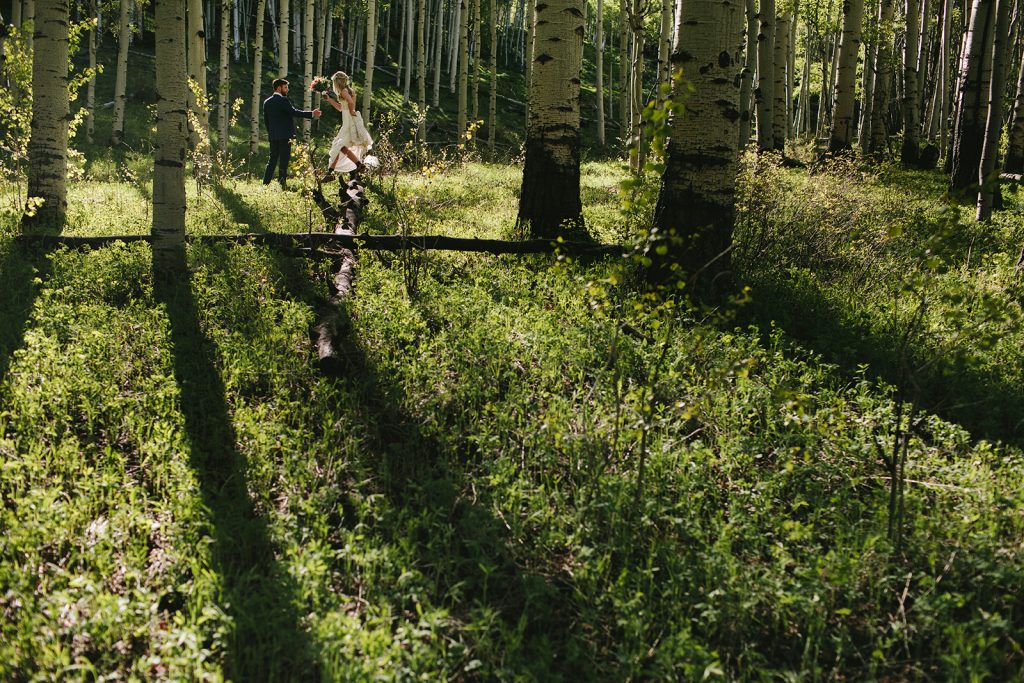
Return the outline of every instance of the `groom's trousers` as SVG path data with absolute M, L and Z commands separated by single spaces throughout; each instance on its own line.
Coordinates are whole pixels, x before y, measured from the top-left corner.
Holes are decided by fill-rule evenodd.
M 270 183 L 273 177 L 275 166 L 278 167 L 278 180 L 283 184 L 286 182 L 288 166 L 290 161 L 290 139 L 285 139 L 281 140 L 269 140 L 270 157 L 263 178 L 263 182 L 265 185 Z

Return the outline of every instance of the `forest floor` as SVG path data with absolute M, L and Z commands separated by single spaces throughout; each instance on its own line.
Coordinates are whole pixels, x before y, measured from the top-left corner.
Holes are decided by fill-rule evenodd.
M 346 307 L 348 372 L 334 380 L 319 375 L 308 335 L 329 282 L 329 263 L 295 259 L 255 246 L 189 246 L 190 280 L 154 288 L 147 244 L 42 252 L 17 245 L 13 214 L 4 213 L 0 240 L 0 680 L 464 680 L 1012 680 L 1024 670 L 1024 340 L 1015 265 L 1024 235 L 1024 213 L 1015 194 L 991 225 L 976 226 L 942 201 L 939 175 L 837 166 L 812 175 L 747 158 L 734 259 L 740 296 L 719 307 L 658 306 L 638 292 L 629 258 L 596 261 L 454 253 L 360 254 L 355 294 Z M 367 230 L 512 238 L 520 167 L 467 163 L 373 180 Z M 187 230 L 193 234 L 317 229 L 315 208 L 301 195 L 239 178 L 190 189 Z M 90 161 L 71 190 L 69 235 L 146 233 L 151 225 L 148 171 L 141 157 L 120 166 Z M 648 203 L 621 211 L 617 164 L 585 163 L 583 199 L 588 227 L 603 242 L 629 243 Z M 904 466 L 904 496 L 890 499 L 893 454 Z M 0 186 L 4 205 L 17 206 L 19 187 Z

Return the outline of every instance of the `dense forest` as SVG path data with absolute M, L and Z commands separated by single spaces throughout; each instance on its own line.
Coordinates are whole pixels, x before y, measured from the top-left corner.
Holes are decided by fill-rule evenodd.
M 1024 677 L 1024 148 L 1024 1 L 1012 0 L 399 0 L 0 0 L 0 681 L 230 680 L 235 681 L 487 680 L 1008 681 Z

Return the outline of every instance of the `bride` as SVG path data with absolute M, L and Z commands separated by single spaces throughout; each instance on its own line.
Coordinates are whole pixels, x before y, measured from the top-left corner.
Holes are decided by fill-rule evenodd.
M 347 74 L 340 71 L 333 74 L 332 79 L 335 97 L 331 97 L 329 91 L 324 94 L 324 99 L 342 114 L 342 123 L 331 145 L 328 171 L 323 180 L 333 180 L 333 174 L 348 172 L 360 172 L 364 167 L 363 160 L 373 142 L 355 105 L 355 95 Z M 367 157 L 366 161 L 371 163 L 372 157 Z

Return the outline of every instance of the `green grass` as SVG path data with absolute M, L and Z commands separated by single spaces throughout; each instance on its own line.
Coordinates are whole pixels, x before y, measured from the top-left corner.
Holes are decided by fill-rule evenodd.
M 759 328 L 736 327 L 688 310 L 669 317 L 648 312 L 628 285 L 613 286 L 614 264 L 445 253 L 425 255 L 415 283 L 405 281 L 399 257 L 361 253 L 355 295 L 346 306 L 345 374 L 332 380 L 318 374 L 307 334 L 327 289 L 328 267 L 253 247 L 189 247 L 189 280 L 154 288 L 147 245 L 35 254 L 0 236 L 0 611 L 0 679 L 13 680 L 125 678 L 236 680 L 694 680 L 711 679 L 1010 680 L 1021 675 L 1024 571 L 1024 460 L 1017 446 L 984 439 L 986 422 L 927 416 L 909 441 L 904 546 L 898 554 L 886 539 L 888 482 L 875 445 L 893 436 L 895 391 L 880 359 L 858 369 L 855 359 L 873 343 L 884 350 L 888 293 L 917 261 L 905 255 L 923 240 L 900 176 L 859 179 L 764 171 L 786 189 L 761 194 L 772 249 L 741 273 L 757 287 L 739 320 L 762 322 Z M 367 227 L 493 238 L 512 231 L 520 170 L 511 166 L 468 164 L 433 176 L 401 175 L 396 211 L 385 210 L 388 198 L 372 191 Z M 189 193 L 189 232 L 307 229 L 303 198 L 241 179 Z M 149 223 L 145 174 L 133 187 L 97 178 L 73 186 L 70 234 L 145 232 Z M 1005 274 L 1018 219 L 1011 213 L 994 241 L 977 232 L 970 270 L 939 272 L 932 287 L 1012 295 Z M 583 192 L 589 226 L 604 241 L 622 238 L 615 188 L 619 166 L 586 164 Z M 963 340 L 968 355 L 999 370 L 1000 383 L 970 382 L 1010 397 L 1021 347 L 1010 337 L 992 348 Z M 882 251 L 867 246 L 893 215 L 907 229 Z M 799 334 L 795 321 L 826 331 L 825 305 L 837 312 L 842 336 Z M 974 235 L 942 241 L 949 261 L 963 260 Z M 871 283 L 848 291 L 868 253 L 874 254 Z M 736 233 L 747 254 L 758 243 L 750 221 Z M 801 202 L 815 186 L 833 194 L 833 203 Z

